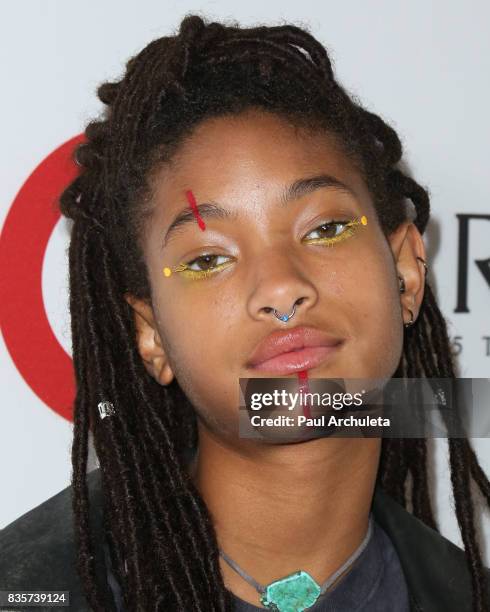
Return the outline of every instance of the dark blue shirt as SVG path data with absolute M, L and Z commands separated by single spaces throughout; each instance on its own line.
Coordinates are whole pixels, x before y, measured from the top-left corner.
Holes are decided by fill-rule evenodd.
M 317 601 L 313 606 L 306 610 L 310 612 L 409 612 L 409 600 L 406 582 L 397 554 L 387 534 L 373 519 L 373 532 L 368 544 L 356 561 L 342 578 L 322 596 Z M 113 590 L 118 612 L 124 612 L 120 587 L 111 571 L 109 553 L 105 545 L 109 584 Z M 235 612 L 263 612 L 264 609 L 246 602 L 233 595 L 235 603 Z

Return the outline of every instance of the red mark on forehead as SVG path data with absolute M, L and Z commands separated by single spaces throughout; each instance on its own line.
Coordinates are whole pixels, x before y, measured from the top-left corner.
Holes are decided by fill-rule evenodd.
M 200 216 L 197 207 L 196 200 L 192 191 L 191 190 L 187 190 L 186 192 L 186 196 L 189 203 L 191 207 L 193 213 L 196 219 L 201 230 L 204 231 L 205 229 L 205 224 L 201 217 Z
M 309 393 L 309 389 L 308 376 L 307 370 L 298 372 L 298 382 L 300 390 L 304 393 Z M 306 402 L 303 406 L 303 415 L 307 418 L 311 418 L 310 405 Z

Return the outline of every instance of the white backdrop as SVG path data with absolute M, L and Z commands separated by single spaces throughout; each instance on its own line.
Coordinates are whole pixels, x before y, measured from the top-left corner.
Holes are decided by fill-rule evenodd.
M 490 7 L 484 0 L 467 2 L 414 0 L 409 4 L 383 0 L 370 2 L 347 0 L 343 2 L 228 0 L 120 2 L 115 0 L 76 2 L 72 0 L 19 0 L 0 4 L 0 21 L 2 146 L 0 152 L 0 212 L 2 225 L 21 186 L 38 164 L 62 144 L 81 132 L 86 122 L 101 111 L 102 105 L 96 100 L 95 89 L 100 82 L 120 76 L 126 60 L 153 39 L 174 31 L 185 13 L 196 12 L 214 19 L 236 19 L 244 25 L 291 23 L 308 26 L 330 52 L 337 76 L 364 104 L 390 122 L 400 134 L 405 148 L 405 157 L 416 179 L 430 189 L 433 215 L 425 240 L 442 310 L 449 320 L 451 335 L 462 348 L 460 377 L 490 377 L 490 280 L 475 262 L 490 259 L 490 185 L 487 179 L 490 135 L 490 38 L 488 34 Z M 3 495 L 0 510 L 0 528 L 69 484 L 72 425 L 32 392 L 15 363 L 2 337 L 0 349 L 1 410 L 0 417 L 0 484 Z M 42 294 L 47 317 L 58 342 L 70 355 L 66 260 L 68 234 L 65 222 L 56 224 L 45 251 L 42 273 Z M 452 511 L 446 441 L 434 441 L 436 513 L 442 533 L 461 546 L 458 527 Z M 461 288 L 466 285 L 467 312 L 457 312 L 458 252 L 458 213 L 487 215 L 469 222 L 469 245 L 466 278 L 460 277 Z M 486 473 L 490 473 L 490 439 L 473 439 Z M 487 511 L 481 523 L 485 540 L 490 540 L 490 520 Z M 8 287 L 2 281 L 0 301 L 8 300 Z M 38 358 L 35 345 L 28 346 L 34 366 Z M 490 566 L 490 546 L 487 546 L 485 563 Z

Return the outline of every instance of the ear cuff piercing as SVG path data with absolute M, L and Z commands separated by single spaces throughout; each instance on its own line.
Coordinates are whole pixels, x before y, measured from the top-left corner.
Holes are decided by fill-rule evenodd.
M 416 259 L 422 262 L 423 265 L 425 270 L 425 275 L 427 275 L 428 271 L 428 266 L 424 259 L 418 256 L 416 256 Z

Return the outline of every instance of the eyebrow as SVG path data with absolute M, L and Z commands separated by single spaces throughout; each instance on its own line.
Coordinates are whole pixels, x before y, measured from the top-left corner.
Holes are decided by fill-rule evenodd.
M 357 199 L 357 195 L 354 190 L 338 179 L 332 176 L 325 174 L 306 178 L 302 178 L 295 181 L 284 190 L 279 201 L 279 208 L 283 210 L 290 202 L 319 189 L 328 188 L 333 189 L 347 193 Z M 239 215 L 238 211 L 231 211 L 224 208 L 215 202 L 210 201 L 197 205 L 197 209 L 200 217 L 204 219 L 223 219 L 235 221 L 238 219 Z M 182 228 L 190 223 L 195 223 L 195 214 L 191 208 L 187 207 L 178 213 L 167 229 L 162 245 L 162 250 L 178 232 L 177 230 Z

